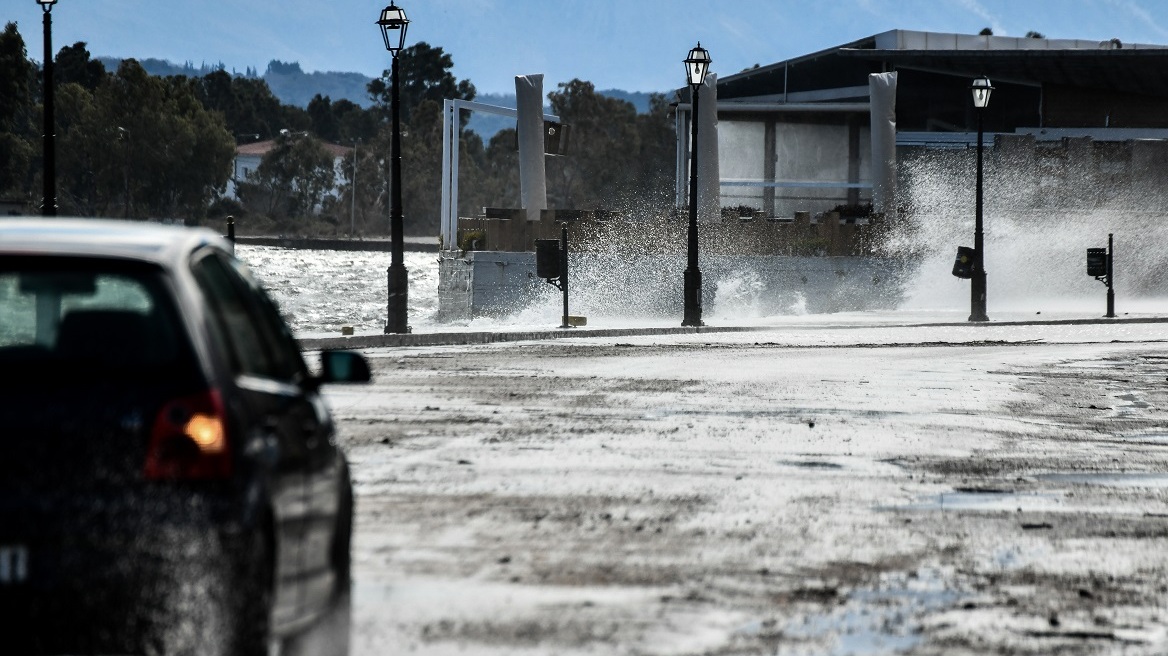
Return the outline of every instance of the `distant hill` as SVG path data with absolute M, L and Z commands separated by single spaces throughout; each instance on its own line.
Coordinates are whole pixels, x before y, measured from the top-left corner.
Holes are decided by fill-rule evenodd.
M 358 73 L 332 72 L 322 72 L 304 73 L 297 62 L 288 63 L 272 59 L 262 77 L 277 98 L 285 104 L 306 107 L 317 93 L 335 100 L 345 98 L 362 107 L 369 107 L 372 103 L 366 90 L 371 78 Z M 175 64 L 169 61 L 156 59 L 144 59 L 138 61 L 149 74 L 160 76 L 175 76 L 200 77 L 219 70 L 227 70 L 223 63 L 209 65 L 205 63 L 195 66 L 193 62 Z M 115 71 L 121 63 L 121 59 L 109 57 L 97 57 L 108 71 Z M 260 77 L 255 69 L 249 67 L 244 71 L 229 70 L 232 75 L 250 77 Z
M 302 107 L 306 107 L 316 94 L 328 97 L 334 101 L 344 98 L 362 107 L 369 107 L 372 103 L 367 91 L 367 86 L 372 79 L 360 73 L 332 72 L 322 72 L 304 73 L 297 62 L 288 63 L 272 60 L 263 76 L 272 91 L 283 103 Z
M 167 60 L 148 58 L 138 60 L 140 64 L 147 73 L 158 76 L 174 76 L 201 77 L 215 71 L 222 70 L 227 70 L 223 63 L 211 64 L 202 63 L 196 67 L 193 62 L 186 62 L 182 64 L 176 64 Z M 116 71 L 123 59 L 111 57 L 95 57 L 109 72 Z M 242 75 L 248 77 L 258 77 L 256 71 L 250 67 L 241 73 L 234 70 L 228 71 L 233 75 Z
M 373 79 L 359 73 L 337 72 L 321 72 L 305 73 L 297 62 L 283 62 L 272 59 L 262 77 L 277 98 L 285 104 L 306 107 L 316 94 L 327 96 L 334 101 L 344 98 L 362 107 L 370 107 L 372 102 L 367 93 L 367 85 Z M 213 64 L 187 62 L 179 64 L 164 60 L 149 58 L 138 61 L 151 75 L 200 77 L 219 70 L 228 70 L 222 62 Z M 499 131 L 514 126 L 514 119 L 480 113 L 473 113 L 467 128 L 478 133 L 486 140 Z M 628 101 L 641 113 L 648 112 L 651 93 L 608 89 L 598 91 L 603 95 Z M 476 97 L 476 102 L 511 108 L 516 106 L 515 94 L 481 94 Z M 96 57 L 108 71 L 115 71 L 123 60 L 111 57 Z M 249 67 L 243 71 L 229 70 L 233 76 L 260 77 L 256 69 Z M 550 107 L 545 107 L 545 111 L 550 113 Z M 549 92 L 555 89 L 544 89 Z

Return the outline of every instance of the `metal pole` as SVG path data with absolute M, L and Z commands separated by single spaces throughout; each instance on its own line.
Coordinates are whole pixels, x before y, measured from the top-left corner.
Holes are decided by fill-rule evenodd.
M 391 206 L 391 264 L 388 270 L 388 293 L 386 333 L 408 333 L 408 273 L 404 265 L 403 250 L 403 218 L 401 184 L 400 104 L 399 99 L 399 68 L 397 54 L 394 52 L 391 73 L 393 127 L 391 153 L 391 171 L 392 183 Z
M 447 248 L 454 249 L 458 248 L 457 239 L 457 220 L 460 194 L 459 185 L 459 178 L 461 146 L 460 138 L 461 134 L 461 111 L 457 102 L 454 102 L 451 117 L 452 125 L 451 147 L 452 146 L 450 182 L 451 186 L 450 205 L 450 219 L 452 242 Z
M 123 174 L 124 192 L 125 196 L 124 201 L 124 215 L 126 219 L 132 219 L 131 185 L 130 178 L 132 143 L 130 139 L 130 132 L 119 126 L 119 135 L 122 142 L 123 140 Z
M 1113 265 L 1114 251 L 1113 234 L 1109 233 L 1108 251 L 1107 260 L 1107 318 L 1116 318 L 1115 307 Z
M 357 170 L 358 154 L 358 148 L 359 140 L 354 142 L 354 148 L 353 171 L 351 185 L 351 220 L 350 239 L 353 239 L 355 235 L 355 215 L 356 193 Z
M 976 109 L 978 121 L 976 187 L 975 231 L 973 273 L 971 284 L 971 313 L 968 320 L 972 322 L 981 322 L 988 321 L 986 310 L 986 297 L 987 285 L 984 264 L 983 205 L 983 143 L 984 139 L 983 122 L 983 108 Z
M 688 239 L 687 246 L 687 267 L 684 273 L 684 313 L 682 326 L 702 327 L 701 286 L 701 276 L 698 257 L 697 205 L 698 201 L 698 147 L 699 85 L 693 85 L 692 90 L 691 133 L 691 150 Z
M 44 53 L 44 69 L 43 73 L 44 95 L 43 120 L 44 124 L 43 143 L 43 183 L 42 216 L 56 216 L 57 212 L 56 178 L 54 96 L 52 41 L 51 36 L 51 5 L 43 5 Z
M 685 149 L 686 145 L 682 113 L 679 108 L 675 115 L 675 133 L 677 142 L 675 156 L 676 165 L 675 184 L 675 207 L 679 211 L 685 200 L 685 191 L 686 187 L 685 168 L 686 154 Z
M 569 302 L 568 263 L 568 232 L 567 223 L 562 223 L 561 247 L 560 270 L 560 277 L 563 300 L 563 320 L 561 328 L 571 328 L 569 321 Z
M 453 232 L 450 228 L 451 223 L 450 196 L 451 191 L 450 182 L 451 169 L 450 164 L 452 141 L 451 115 L 453 111 L 453 101 L 449 99 L 443 99 L 443 114 L 442 170 L 441 189 L 440 220 L 441 232 L 441 248 L 445 250 L 453 249 Z

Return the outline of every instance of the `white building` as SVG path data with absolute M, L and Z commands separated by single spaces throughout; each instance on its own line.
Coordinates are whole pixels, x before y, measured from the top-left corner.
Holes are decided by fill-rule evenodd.
M 237 146 L 232 175 L 227 184 L 225 197 L 238 200 L 237 189 L 237 183 L 246 181 L 248 176 L 257 170 L 263 157 L 277 146 L 277 140 L 266 140 Z M 335 196 L 339 196 L 342 184 L 345 180 L 342 165 L 346 157 L 353 157 L 353 148 L 325 142 L 324 146 L 334 158 L 334 169 L 335 179 L 334 186 L 330 193 Z

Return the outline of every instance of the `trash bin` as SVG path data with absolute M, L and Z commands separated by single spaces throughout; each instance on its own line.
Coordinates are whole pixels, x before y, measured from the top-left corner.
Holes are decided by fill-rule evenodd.
M 976 250 L 969 247 L 958 247 L 956 259 L 953 267 L 952 274 L 958 278 L 969 279 L 973 278 L 973 267 Z
M 538 277 L 549 280 L 560 278 L 560 241 L 555 239 L 540 239 L 535 241 L 536 263 L 536 272 Z

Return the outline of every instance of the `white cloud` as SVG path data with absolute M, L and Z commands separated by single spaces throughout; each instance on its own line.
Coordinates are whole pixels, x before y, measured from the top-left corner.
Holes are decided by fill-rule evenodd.
M 978 0 L 952 0 L 953 4 L 962 9 L 971 13 L 984 20 L 993 31 L 995 35 L 1004 36 L 1008 34 L 1002 22 L 995 16 Z
M 1107 0 L 1108 4 L 1124 11 L 1142 23 L 1153 32 L 1163 38 L 1168 38 L 1168 30 L 1161 26 L 1151 14 L 1142 6 L 1134 0 Z

